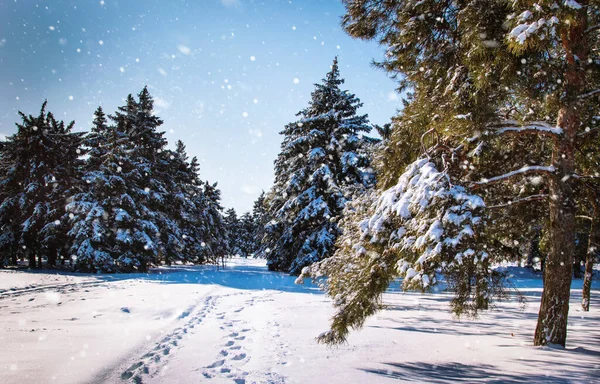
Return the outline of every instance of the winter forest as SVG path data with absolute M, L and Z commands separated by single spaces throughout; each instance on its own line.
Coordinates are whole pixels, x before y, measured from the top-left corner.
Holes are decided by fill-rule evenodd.
M 0 262 L 0 383 L 385 383 L 390 382 L 600 383 L 600 171 L 600 0 L 346 1 L 336 2 L 274 2 L 268 5 L 244 0 L 185 1 L 78 4 L 64 1 L 0 3 L 0 78 L 5 88 L 0 118 Z M 174 53 L 164 47 L 171 35 L 180 40 Z

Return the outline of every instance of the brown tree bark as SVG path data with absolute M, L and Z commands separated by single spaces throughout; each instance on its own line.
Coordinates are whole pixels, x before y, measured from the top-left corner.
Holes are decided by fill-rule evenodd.
M 29 263 L 29 268 L 34 269 L 37 267 L 36 260 L 36 255 L 32 251 L 28 249 L 26 252 Z
M 544 287 L 534 340 L 534 345 L 559 344 L 564 346 L 566 342 L 570 291 L 572 275 L 572 262 L 575 249 L 575 208 L 573 191 L 569 177 L 573 172 L 574 168 L 573 155 L 574 150 L 573 141 L 566 138 L 557 143 L 553 156 L 553 163 L 557 173 L 550 178 L 549 191 L 551 196 L 549 200 L 550 220 L 550 249 L 546 260 L 544 274 Z M 573 110 L 561 109 L 559 117 L 559 125 L 565 129 L 565 136 L 570 136 L 567 132 L 579 124 L 577 115 Z
M 591 286 L 592 282 L 594 258 L 600 243 L 600 230 L 598 216 L 599 212 L 597 206 L 595 206 L 590 226 L 590 231 L 588 240 L 588 244 L 586 256 L 585 270 L 582 293 L 582 307 L 583 311 L 589 311 L 591 295 Z
M 552 164 L 556 171 L 550 178 L 549 186 L 550 240 L 550 247 L 546 262 L 544 274 L 544 286 L 534 339 L 534 345 L 556 344 L 566 346 L 567 326 L 572 275 L 572 263 L 575 250 L 575 220 L 576 208 L 572 182 L 575 166 L 575 146 L 577 134 L 581 124 L 578 111 L 578 97 L 582 92 L 585 82 L 585 73 L 580 63 L 588 59 L 587 46 L 584 32 L 587 26 L 587 17 L 585 7 L 578 12 L 577 19 L 562 31 L 561 36 L 566 62 L 564 77 L 564 89 L 557 120 L 557 126 L 563 129 L 562 135 L 555 140 L 552 156 Z

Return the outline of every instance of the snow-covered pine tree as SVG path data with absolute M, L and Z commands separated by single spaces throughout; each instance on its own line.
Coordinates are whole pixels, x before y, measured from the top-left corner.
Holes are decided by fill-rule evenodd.
M 251 253 L 256 257 L 259 256 L 259 249 L 263 238 L 265 234 L 265 228 L 270 221 L 270 217 L 268 211 L 266 200 L 266 196 L 263 190 L 255 202 L 254 201 L 252 212 L 252 216 L 254 224 L 254 231 L 253 236 L 255 244 Z
M 199 178 L 198 172 L 199 168 L 196 157 L 189 161 L 185 146 L 180 139 L 176 144 L 176 151 L 165 151 L 168 155 L 169 172 L 171 176 L 171 182 L 168 187 L 169 193 L 167 208 L 169 216 L 176 222 L 181 233 L 182 239 L 181 243 L 183 248 L 169 258 L 168 263 L 176 260 L 186 262 L 203 263 L 202 250 L 202 231 L 201 214 L 199 204 L 201 200 L 201 189 L 202 183 Z
M 166 191 L 160 178 L 158 157 L 167 141 L 155 130 L 163 122 L 152 115 L 152 103 L 145 88 L 140 94 L 139 103 L 129 94 L 125 105 L 120 107 L 112 118 L 114 125 L 106 126 L 106 120 L 98 110 L 91 139 L 105 149 L 90 152 L 89 166 L 84 177 L 87 187 L 83 192 L 74 195 L 71 202 L 67 207 L 68 217 L 72 224 L 70 234 L 74 238 L 71 251 L 76 260 L 76 269 L 107 272 L 144 271 L 150 266 L 159 262 L 161 239 L 160 228 L 168 225 L 161 210 Z
M 228 255 L 232 256 L 236 256 L 241 254 L 240 243 L 241 245 L 241 234 L 240 221 L 234 208 L 229 208 L 225 213 L 224 221 L 227 232 L 228 250 Z
M 158 130 L 164 122 L 154 114 L 154 102 L 146 86 L 138 95 L 138 107 L 134 117 L 133 124 L 129 127 L 128 136 L 132 144 L 130 155 L 138 164 L 142 172 L 141 187 L 147 195 L 147 205 L 146 220 L 156 225 L 158 240 L 158 261 L 171 261 L 179 259 L 184 246 L 183 233 L 177 222 L 173 210 L 177 204 L 171 204 L 173 199 L 178 199 L 180 204 L 183 204 L 183 195 L 180 187 L 173 178 L 174 168 L 182 166 L 175 153 L 166 150 L 167 141 L 164 136 L 165 132 Z
M 546 203 L 547 214 L 540 220 L 547 223 L 548 250 L 542 299 L 534 341 L 535 345 L 556 344 L 565 345 L 573 258 L 575 247 L 575 220 L 578 198 L 574 189 L 581 181 L 596 175 L 587 173 L 580 160 L 598 152 L 597 141 L 588 140 L 598 133 L 597 125 L 598 105 L 596 98 L 600 87 L 600 60 L 598 56 L 600 12 L 598 4 L 588 1 L 525 1 L 501 2 L 486 0 L 463 2 L 441 2 L 434 0 L 398 2 L 382 2 L 374 0 L 345 0 L 346 12 L 342 25 L 351 36 L 364 39 L 375 39 L 388 48 L 386 60 L 379 65 L 400 81 L 400 89 L 411 89 L 407 102 L 415 119 L 402 119 L 407 133 L 415 136 L 424 148 L 435 147 L 436 153 L 446 161 L 462 162 L 462 170 L 456 168 L 451 178 L 484 196 L 488 206 L 497 209 L 540 202 Z M 382 179 L 390 186 L 402 170 L 394 161 L 388 161 L 388 169 L 382 172 Z M 545 186 L 532 196 L 520 185 L 528 180 Z M 400 148 L 388 147 L 392 159 L 407 163 Z M 514 169 L 499 175 L 498 169 Z
M 17 132 L 7 138 L 6 142 L 2 144 L 1 172 L 3 176 L 0 187 L 4 198 L 0 206 L 0 224 L 2 231 L 0 238 L 0 247 L 5 255 L 10 255 L 14 263 L 16 257 L 27 257 L 31 268 L 41 268 L 43 254 L 53 264 L 62 245 L 61 242 L 64 237 L 62 223 L 59 219 L 64 211 L 66 192 L 77 184 L 78 168 L 81 164 L 79 159 L 79 148 L 82 134 L 72 132 L 73 122 L 67 125 L 56 120 L 50 112 L 46 112 L 47 102 L 43 102 L 39 116 L 26 115 L 19 111 L 23 123 L 17 123 Z
M 239 219 L 239 230 L 238 245 L 240 256 L 247 257 L 253 255 L 256 249 L 257 243 L 255 237 L 256 229 L 256 225 L 253 216 L 249 212 L 245 212 Z
M 221 192 L 217 187 L 217 183 L 210 184 L 207 180 L 202 187 L 202 194 L 199 195 L 199 201 L 200 213 L 199 220 L 202 225 L 202 255 L 204 260 L 215 263 L 224 258 L 228 253 L 228 235 L 226 226 L 223 215 L 223 208 L 221 205 Z
M 370 159 L 361 148 L 366 144 L 362 134 L 370 132 L 367 115 L 357 115 L 357 110 L 363 105 L 354 94 L 339 88 L 345 82 L 340 77 L 337 57 L 321 84 L 316 84 L 308 107 L 298 113 L 299 119 L 285 127 L 282 133 L 284 137 L 281 147 L 281 152 L 275 162 L 275 183 L 269 199 L 269 211 L 273 219 L 267 227 L 260 252 L 267 257 L 269 269 L 299 274 L 303 267 L 332 255 L 336 239 L 340 233 L 338 222 L 344 206 L 350 200 L 355 188 L 360 190 L 373 185 L 374 177 L 370 169 Z
M 482 308 L 486 308 L 491 298 L 490 292 L 503 295 L 502 276 L 491 273 L 489 267 L 490 259 L 486 249 L 476 241 L 485 223 L 485 206 L 483 199 L 451 181 L 449 174 L 429 158 L 423 157 L 410 164 L 395 185 L 382 192 L 369 191 L 346 206 L 342 223 L 345 232 L 339 239 L 339 248 L 333 257 L 304 268 L 298 282 L 307 276 L 316 279 L 330 296 L 334 298 L 335 313 L 330 330 L 319 337 L 319 341 L 327 343 L 344 343 L 350 328 L 360 328 L 366 318 L 381 308 L 381 294 L 399 277 L 403 277 L 402 289 L 430 290 L 436 286 L 439 272 L 445 277 L 446 282 L 455 293 L 451 305 L 457 315 L 464 313 L 474 314 Z M 323 275 L 328 278 L 319 280 Z

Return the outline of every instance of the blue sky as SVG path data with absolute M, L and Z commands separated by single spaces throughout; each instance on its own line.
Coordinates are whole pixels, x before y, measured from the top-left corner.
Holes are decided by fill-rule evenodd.
M 190 156 L 198 156 L 201 162 L 201 178 L 218 183 L 223 195 L 223 206 L 235 208 L 239 213 L 249 210 L 260 191 L 269 189 L 273 179 L 273 162 L 279 151 L 283 125 L 295 120 L 295 114 L 307 105 L 314 83 L 320 81 L 329 69 L 335 55 L 339 56 L 341 74 L 346 80 L 345 88 L 356 94 L 364 103 L 361 113 L 368 113 L 372 123 L 387 123 L 400 104 L 394 91 L 395 85 L 383 72 L 370 66 L 371 60 L 381 58 L 384 51 L 374 43 L 351 39 L 340 28 L 340 18 L 344 12 L 343 4 L 333 0 L 324 1 L 177 0 L 66 0 L 44 1 L 24 0 L 0 0 L 0 135 L 14 133 L 18 112 L 37 113 L 44 98 L 49 100 L 49 108 L 59 119 L 76 120 L 76 130 L 89 130 L 94 110 L 100 105 L 108 112 L 113 112 L 129 93 L 138 93 L 146 84 L 155 98 L 157 114 L 165 121 L 163 127 L 171 146 L 180 138 L 187 146 Z

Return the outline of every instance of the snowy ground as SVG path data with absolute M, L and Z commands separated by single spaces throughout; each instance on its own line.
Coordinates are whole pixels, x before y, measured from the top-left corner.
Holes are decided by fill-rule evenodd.
M 392 292 L 384 296 L 389 308 L 369 320 L 362 331 L 353 333 L 348 344 L 333 349 L 316 344 L 313 338 L 326 329 L 332 311 L 329 299 L 311 286 L 296 286 L 291 277 L 266 271 L 261 261 L 233 259 L 223 272 L 211 266 L 163 268 L 147 275 L 126 275 L 108 276 L 0 271 L 0 383 L 113 383 L 142 381 L 146 383 L 363 383 L 412 382 L 445 383 L 469 382 L 517 383 L 534 382 L 557 383 L 600 383 L 600 285 L 596 283 L 590 313 L 579 311 L 581 281 L 574 281 L 570 314 L 568 346 L 566 350 L 531 347 L 542 281 L 527 275 L 514 279 L 530 300 L 524 311 L 519 311 L 517 302 L 501 303 L 498 311 L 486 313 L 476 321 L 456 321 L 447 313 L 447 296 Z

